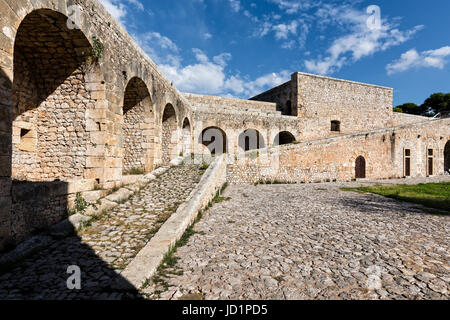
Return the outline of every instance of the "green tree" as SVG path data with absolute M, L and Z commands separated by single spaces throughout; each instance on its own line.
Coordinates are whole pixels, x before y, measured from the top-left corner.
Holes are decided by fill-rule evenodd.
M 407 103 L 400 105 L 395 108 L 394 107 L 394 112 L 406 113 L 408 114 L 419 115 L 423 114 L 424 109 L 422 109 L 422 106 L 418 106 L 414 103 Z
M 421 106 L 427 115 L 433 116 L 439 113 L 443 113 L 450 112 L 450 93 L 434 93 L 427 99 L 426 100 L 422 106 Z

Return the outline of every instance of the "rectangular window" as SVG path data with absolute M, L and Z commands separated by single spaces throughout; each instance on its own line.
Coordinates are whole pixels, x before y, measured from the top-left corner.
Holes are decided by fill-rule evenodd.
M 331 121 L 331 131 L 336 132 L 340 132 L 340 122 L 338 121 Z
M 428 149 L 428 153 L 427 170 L 427 174 L 428 176 L 432 176 L 433 174 L 433 165 L 434 159 L 433 154 L 434 156 L 434 150 L 432 149 Z
M 409 149 L 405 149 L 404 152 L 404 176 L 406 177 L 410 177 L 411 175 L 411 150 Z

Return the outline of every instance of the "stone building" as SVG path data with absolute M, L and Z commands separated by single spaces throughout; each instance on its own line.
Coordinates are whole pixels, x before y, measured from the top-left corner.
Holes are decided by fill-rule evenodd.
M 96 0 L 0 0 L 0 249 L 11 243 L 18 243 L 35 232 L 65 218 L 77 194 L 101 194 L 121 185 L 123 175 L 130 172 L 149 172 L 178 156 L 228 154 L 228 180 L 233 183 L 247 183 L 267 179 L 291 182 L 306 182 L 414 176 L 442 175 L 450 170 L 450 119 L 433 119 L 392 113 L 393 89 L 295 72 L 290 81 L 248 100 L 244 100 L 180 93 L 127 33 Z M 244 155 L 241 161 L 236 161 L 240 153 Z M 255 155 L 251 149 L 260 149 Z

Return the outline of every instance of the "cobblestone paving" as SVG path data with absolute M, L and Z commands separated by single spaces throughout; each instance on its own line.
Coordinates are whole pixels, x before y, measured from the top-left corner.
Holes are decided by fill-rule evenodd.
M 152 182 L 124 203 L 113 209 L 99 220 L 84 228 L 75 236 L 54 240 L 51 246 L 31 257 L 26 259 L 23 263 L 7 273 L 0 276 L 0 299 L 105 299 L 140 298 L 139 294 L 133 290 L 129 292 L 123 292 L 114 288 L 114 283 L 121 280 L 119 273 L 149 240 L 162 224 L 188 196 L 199 181 L 203 172 L 199 170 L 199 166 L 182 166 L 172 168 Z M 67 290 L 66 281 L 69 276 L 66 272 L 69 265 L 78 265 L 81 270 L 81 290 Z
M 186 246 L 179 248 L 176 255 L 179 259 L 176 266 L 167 279 L 169 289 L 161 295 L 161 299 L 176 299 L 187 296 L 203 295 L 204 299 L 450 299 L 450 217 L 427 214 L 415 205 L 388 199 L 377 195 L 342 191 L 340 187 L 352 187 L 371 182 L 357 183 L 335 184 L 232 186 L 223 194 L 233 199 L 216 205 L 193 229 L 201 233 L 192 236 Z M 406 182 L 401 180 L 382 182 L 390 184 Z M 406 181 L 412 183 L 428 181 L 419 179 Z M 148 293 L 161 287 L 149 286 Z

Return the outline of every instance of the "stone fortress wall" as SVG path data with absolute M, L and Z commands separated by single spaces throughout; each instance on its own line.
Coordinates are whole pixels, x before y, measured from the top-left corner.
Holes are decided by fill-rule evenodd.
M 435 174 L 443 174 L 449 130 L 448 121 L 394 114 L 392 110 L 393 89 L 295 72 L 290 81 L 248 100 L 215 97 L 180 93 L 127 33 L 96 0 L 0 0 L 0 250 L 10 244 L 19 242 L 34 233 L 65 218 L 79 193 L 92 199 L 122 184 L 125 174 L 131 172 L 148 172 L 180 155 L 216 153 L 210 146 L 221 139 L 229 162 L 229 182 L 252 182 L 256 179 L 274 178 L 286 181 L 345 180 L 354 179 L 356 162 L 364 155 L 366 163 L 365 174 L 372 179 L 404 175 L 404 149 L 410 150 L 410 176 L 427 174 L 423 161 L 429 163 L 428 149 L 434 149 L 433 161 Z M 279 161 L 269 157 L 270 165 L 259 163 L 264 149 L 280 150 Z M 244 165 L 232 162 L 250 149 L 261 149 Z M 73 17 L 74 8 L 79 8 L 79 18 L 74 25 L 68 17 Z M 214 129 L 214 137 L 204 138 L 209 129 Z M 256 137 L 256 146 L 251 145 L 251 137 Z M 278 144 L 289 144 L 288 146 L 272 147 Z

